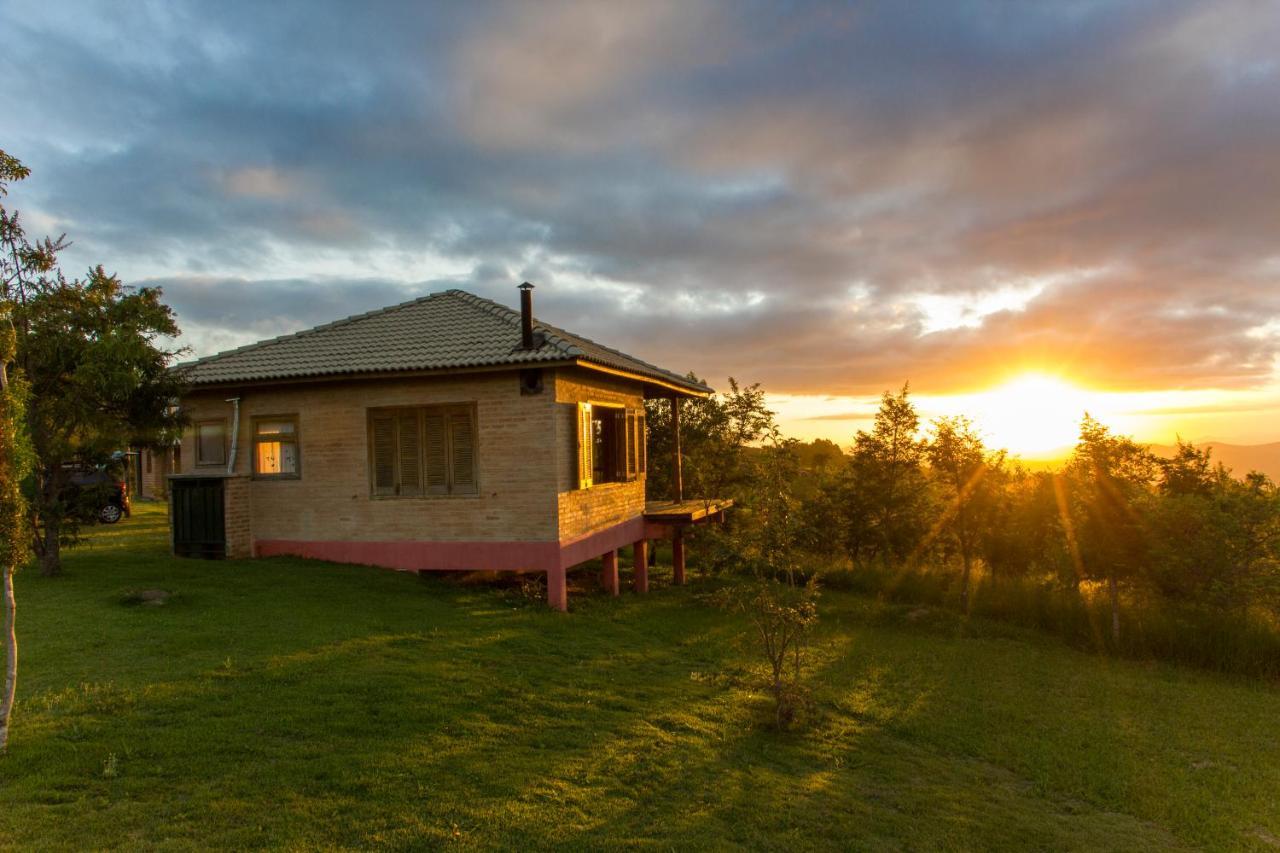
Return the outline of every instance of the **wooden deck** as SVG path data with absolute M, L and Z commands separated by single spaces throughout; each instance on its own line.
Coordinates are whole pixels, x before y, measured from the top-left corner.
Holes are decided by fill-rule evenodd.
M 693 524 L 710 518 L 733 506 L 733 499 L 703 499 L 677 502 L 671 501 L 659 501 L 646 503 L 644 515 L 647 521 L 664 524 Z

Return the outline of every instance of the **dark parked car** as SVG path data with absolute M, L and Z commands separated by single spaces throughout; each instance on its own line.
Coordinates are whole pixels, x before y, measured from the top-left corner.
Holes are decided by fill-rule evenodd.
M 75 468 L 72 474 L 66 500 L 75 504 L 86 520 L 94 519 L 107 524 L 113 524 L 132 513 L 127 484 L 122 478 L 106 468 Z

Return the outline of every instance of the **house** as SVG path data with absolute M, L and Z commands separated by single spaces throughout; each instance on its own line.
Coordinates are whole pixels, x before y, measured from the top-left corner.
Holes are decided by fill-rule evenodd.
M 603 583 L 617 594 L 617 549 L 635 548 L 636 589 L 646 591 L 648 541 L 672 538 L 675 580 L 684 579 L 683 532 L 688 525 L 722 518 L 729 501 L 684 501 L 679 472 L 678 427 L 680 401 L 713 393 L 706 385 L 536 320 L 532 313 L 532 284 L 520 285 L 521 312 L 455 289 L 182 364 L 191 389 L 180 403 L 189 420 L 169 480 L 173 546 L 176 554 L 233 557 L 290 555 L 416 571 L 545 571 L 550 606 L 567 609 L 566 571 L 585 561 L 603 557 Z M 645 503 L 647 459 L 644 400 L 668 399 L 677 435 L 673 465 L 677 492 L 670 500 Z
M 132 496 L 144 500 L 161 500 L 167 498 L 168 478 L 169 474 L 176 470 L 175 463 L 179 448 L 131 447 L 124 455 L 126 480 Z

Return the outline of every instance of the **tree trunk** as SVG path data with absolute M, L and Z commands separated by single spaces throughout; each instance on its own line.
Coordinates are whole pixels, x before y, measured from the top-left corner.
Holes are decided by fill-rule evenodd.
M 1111 618 L 1112 640 L 1118 645 L 1120 638 L 1120 622 L 1118 592 L 1118 586 L 1116 577 L 1114 571 L 1109 574 L 1108 580 L 1111 612 Z
M 45 521 L 42 552 L 40 556 L 40 572 L 43 577 L 55 577 L 61 575 L 60 548 L 60 519 L 51 515 Z
M 0 571 L 3 575 L 3 594 L 5 606 L 4 638 L 6 663 L 4 689 L 0 696 L 0 755 L 6 753 L 10 721 L 16 692 L 18 653 L 16 630 L 16 601 L 14 590 L 13 577 L 17 567 L 19 549 L 18 542 L 12 541 L 4 551 L 6 564 L 0 567 Z M 0 436 L 0 453 L 5 455 L 0 461 L 0 478 L 14 478 L 15 435 Z M 7 356 L 0 355 L 0 405 L 7 407 L 9 386 L 6 361 Z M 4 495 L 5 500 L 18 498 L 16 483 L 11 482 L 3 484 L 12 490 Z M 17 507 L 11 507 L 12 512 L 17 515 Z
M 6 672 L 3 692 L 0 696 L 0 755 L 6 753 L 10 721 L 15 698 L 18 661 L 18 649 L 16 633 L 16 602 L 13 580 L 15 566 L 5 566 L 0 571 L 3 571 L 3 594 L 5 602 L 5 630 Z
M 971 582 L 971 568 L 972 564 L 971 557 L 967 548 L 962 548 L 962 561 L 963 565 L 962 574 L 962 579 L 961 600 L 963 613 L 967 617 L 970 613 L 970 608 L 971 592 L 970 588 Z

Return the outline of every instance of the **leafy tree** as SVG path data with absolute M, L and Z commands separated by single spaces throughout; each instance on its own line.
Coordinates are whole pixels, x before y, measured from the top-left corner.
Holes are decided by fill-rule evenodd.
M 1212 494 L 1226 472 L 1220 469 L 1215 470 L 1211 462 L 1211 449 L 1198 449 L 1193 445 L 1178 438 L 1175 453 L 1172 458 L 1157 460 L 1160 474 L 1159 488 L 1162 493 L 1168 495 L 1191 495 L 1208 496 Z
M 1162 495 L 1148 510 L 1151 547 L 1150 575 L 1158 590 L 1168 598 L 1242 610 L 1254 603 L 1275 602 L 1280 585 L 1280 494 L 1265 475 L 1251 475 L 1244 480 L 1233 479 L 1222 467 L 1196 481 L 1181 476 L 1178 481 L 1184 488 L 1168 490 L 1168 467 L 1161 485 Z
M 939 525 L 954 541 L 962 560 L 961 605 L 967 616 L 970 607 L 972 564 L 984 532 L 994 523 L 994 511 L 1005 460 L 1004 451 L 988 452 L 980 436 L 967 417 L 958 416 L 940 418 L 934 422 L 934 434 L 925 451 L 931 467 L 945 495 L 945 503 Z
M 774 414 L 768 409 L 759 383 L 744 387 L 731 377 L 728 392 L 681 402 L 681 446 L 684 493 L 700 497 L 744 499 L 744 486 L 750 483 L 753 474 L 748 457 L 749 448 L 764 438 L 774 424 Z M 668 499 L 673 493 L 670 462 L 673 453 L 670 402 L 660 399 L 646 401 L 646 418 L 648 430 L 648 449 L 647 494 L 653 500 Z M 689 378 L 696 381 L 698 377 L 690 372 Z
M 846 540 L 850 555 L 855 560 L 865 555 L 904 559 L 912 555 L 927 533 L 928 486 L 923 467 L 925 445 L 919 438 L 919 417 L 909 397 L 909 388 L 906 384 L 898 394 L 884 393 L 871 432 L 858 431 L 843 488 L 846 508 Z
M 1059 513 L 1054 492 L 1053 475 L 1047 472 L 1029 472 L 1015 463 L 1012 467 L 1004 470 L 1001 485 L 993 492 L 992 523 L 985 526 L 980 537 L 980 551 L 994 582 L 1006 578 L 1026 576 L 1036 569 L 1057 575 L 1065 554 L 1060 546 L 1062 535 Z
M 1106 581 L 1110 603 L 1112 640 L 1118 642 L 1120 637 L 1119 586 L 1122 580 L 1131 581 L 1139 576 L 1147 558 L 1147 544 L 1142 517 L 1142 505 L 1156 477 L 1158 464 L 1149 451 L 1129 438 L 1111 434 L 1109 429 L 1087 414 L 1082 421 L 1079 441 L 1065 468 L 1065 474 L 1070 487 L 1070 506 L 1079 555 L 1079 568 L 1085 579 Z
M 18 361 L 30 384 L 31 394 L 27 415 L 36 461 L 32 497 L 34 542 L 44 576 L 60 573 L 60 546 L 76 537 L 81 516 L 67 501 L 71 472 L 65 463 L 102 464 L 118 449 L 130 445 L 160 445 L 180 423 L 173 403 L 183 391 L 182 378 L 168 369 L 175 352 L 157 345 L 159 336 L 174 337 L 178 332 L 171 309 L 162 302 L 158 288 L 129 289 L 98 266 L 84 280 L 62 281 L 39 292 L 15 310 L 19 328 Z
M 21 371 L 10 372 L 10 367 L 16 367 L 17 330 L 13 322 L 15 300 L 25 295 L 19 285 L 23 279 L 48 269 L 52 264 L 53 246 L 32 244 L 27 240 L 17 212 L 11 213 L 0 204 L 0 567 L 4 612 L 5 677 L 0 699 L 0 755 L 6 751 L 16 690 L 18 655 L 14 575 L 28 557 L 27 506 L 20 489 L 29 461 L 24 406 L 27 394 L 26 380 Z M 0 198 L 6 197 L 9 183 L 25 179 L 30 171 L 17 160 L 0 149 Z
M 28 394 L 24 417 L 35 460 L 26 492 L 33 543 L 44 576 L 60 573 L 60 546 L 77 536 L 80 517 L 68 498 L 71 474 L 66 464 L 100 465 L 125 446 L 159 444 L 179 425 L 172 403 L 182 392 L 183 382 L 168 366 L 176 352 L 159 347 L 158 339 L 178 335 L 172 314 L 156 288 L 127 288 L 100 267 L 90 270 L 85 279 L 67 280 L 57 268 L 57 256 L 66 245 L 64 238 L 31 243 L 25 235 L 17 213 L 4 213 L 0 223 L 0 241 L 3 245 L 3 294 L 14 339 L 13 368 L 23 377 Z M 4 174 L 24 179 L 29 172 L 4 154 Z

